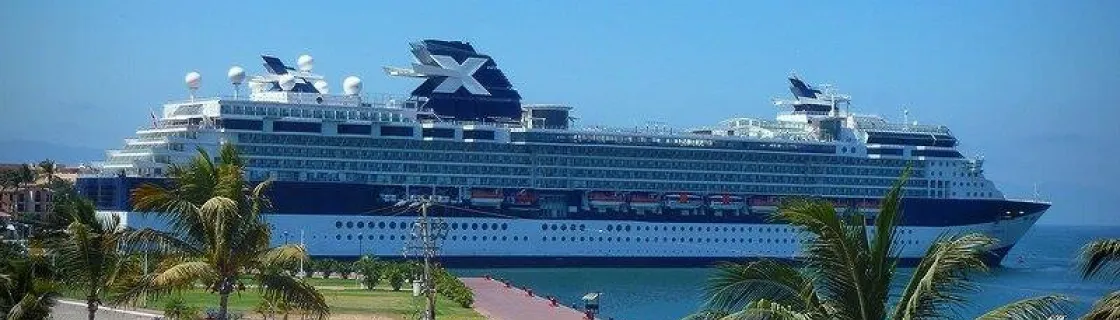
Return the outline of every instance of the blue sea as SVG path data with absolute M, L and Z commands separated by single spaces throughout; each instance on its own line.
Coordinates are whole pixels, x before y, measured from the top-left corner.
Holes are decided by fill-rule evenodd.
M 510 280 L 516 285 L 529 287 L 543 295 L 552 295 L 569 305 L 576 305 L 586 292 L 603 292 L 601 315 L 619 320 L 643 320 L 678 319 L 697 310 L 702 304 L 702 287 L 713 269 L 701 268 L 569 268 L 519 269 L 468 269 L 456 270 L 460 275 L 475 276 L 488 274 Z M 1079 227 L 1042 225 L 1033 227 L 1010 253 L 1001 266 L 987 273 L 974 276 L 980 290 L 971 295 L 967 306 L 957 312 L 958 317 L 971 318 L 997 306 L 1023 298 L 1052 294 L 1064 295 L 1073 301 L 1073 314 L 1081 314 L 1097 299 L 1108 292 L 1120 289 L 1120 280 L 1113 281 L 1097 280 L 1083 281 L 1074 270 L 1074 260 L 1082 245 L 1094 239 L 1103 238 L 1120 238 L 1120 227 Z M 896 281 L 896 287 L 901 289 L 903 277 Z M 903 276 L 908 276 L 908 270 L 902 268 Z

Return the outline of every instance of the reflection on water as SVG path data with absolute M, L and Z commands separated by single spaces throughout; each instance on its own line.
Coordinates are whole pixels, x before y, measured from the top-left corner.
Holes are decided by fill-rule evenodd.
M 477 276 L 488 274 L 511 280 L 516 285 L 530 287 L 542 295 L 555 295 L 567 305 L 578 304 L 581 296 L 588 292 L 602 292 L 602 313 L 618 320 L 677 319 L 694 311 L 702 304 L 701 292 L 711 269 L 695 268 L 553 268 L 537 269 L 517 268 L 513 269 L 460 269 L 455 271 L 460 275 Z M 975 277 L 979 291 L 973 294 L 966 309 L 960 312 L 962 316 L 975 315 L 999 305 L 1022 298 L 1057 293 L 1071 298 L 1077 305 L 1077 312 L 1082 312 L 1095 300 L 1111 290 L 1116 290 L 1117 284 L 1103 281 L 1082 281 L 1072 269 L 1073 260 L 1082 244 L 1097 238 L 1120 238 L 1120 227 L 1089 227 L 1035 226 L 1005 259 L 1003 267 Z M 900 270 L 900 278 L 894 285 L 899 289 L 910 270 Z

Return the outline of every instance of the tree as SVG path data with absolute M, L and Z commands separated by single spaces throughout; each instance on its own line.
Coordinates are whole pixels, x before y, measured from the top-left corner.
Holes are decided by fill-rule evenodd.
M 379 284 L 384 272 L 385 264 L 375 258 L 371 258 L 370 256 L 364 256 L 355 263 L 355 266 L 358 272 L 362 277 L 362 285 L 368 290 L 373 290 Z
M 216 163 L 202 148 L 194 159 L 184 166 L 174 166 L 169 169 L 170 186 L 145 184 L 132 191 L 133 204 L 137 212 L 152 212 L 168 222 L 176 241 L 166 241 L 159 247 L 172 255 L 151 274 L 146 275 L 132 285 L 116 299 L 123 301 L 133 301 L 144 292 L 159 295 L 192 287 L 196 283 L 202 283 L 219 297 L 218 318 L 227 319 L 229 297 L 232 293 L 246 289 L 241 276 L 252 277 L 262 295 L 267 299 L 280 297 L 292 303 L 293 309 L 306 311 L 315 317 L 324 318 L 330 313 L 323 297 L 313 286 L 295 277 L 287 268 L 307 258 L 305 247 L 295 244 L 270 248 L 271 230 L 260 213 L 269 205 L 265 195 L 269 182 L 251 185 L 245 181 L 243 174 L 243 162 L 233 145 L 223 144 Z
M 24 185 L 33 184 L 37 180 L 37 176 L 34 170 L 32 170 L 30 166 L 26 164 L 22 164 L 16 172 L 17 182 L 17 188 Z
M 57 163 L 50 159 L 46 159 L 40 162 L 39 162 L 37 166 L 40 172 L 45 175 L 49 183 L 55 179 L 55 174 L 57 173 L 58 167 Z
M 1120 279 L 1120 239 L 1100 239 L 1092 242 L 1084 246 L 1078 259 L 1080 270 L 1084 279 L 1088 279 L 1101 277 L 1112 280 Z M 1096 302 L 1082 319 L 1091 320 L 1120 319 L 1120 289 L 1107 295 Z
M 122 284 L 126 278 L 140 271 L 137 263 L 121 250 L 127 241 L 137 242 L 141 240 L 151 241 L 153 237 L 167 237 L 163 234 L 149 233 L 139 234 L 135 230 L 126 228 L 122 225 L 119 216 L 98 216 L 92 202 L 87 199 L 76 197 L 62 197 L 63 202 L 56 204 L 56 213 L 60 216 L 68 217 L 69 224 L 60 233 L 55 233 L 43 240 L 44 248 L 55 257 L 55 266 L 65 278 L 65 286 L 73 288 L 84 295 L 89 319 L 94 319 L 96 312 L 112 288 Z
M 400 262 L 394 262 L 387 265 L 384 277 L 394 292 L 395 291 L 399 291 L 403 286 L 409 274 L 409 267 L 406 263 Z
M 22 257 L 15 259 L 6 259 L 0 262 L 0 318 L 11 320 L 32 320 L 49 319 L 51 308 L 55 305 L 59 290 L 47 265 L 39 257 L 35 257 Z
M 897 266 L 899 249 L 895 246 L 896 228 L 901 215 L 901 190 L 908 174 L 904 174 L 883 199 L 879 215 L 875 218 L 873 231 L 869 231 L 865 216 L 853 210 L 840 214 L 828 200 L 801 198 L 784 201 L 773 218 L 787 223 L 806 233 L 801 270 L 774 260 L 763 260 L 747 263 L 725 263 L 718 266 L 706 289 L 708 313 L 694 319 L 710 319 L 722 312 L 729 314 L 719 319 L 779 318 L 784 319 L 918 319 L 949 318 L 964 300 L 962 294 L 976 289 L 967 276 L 974 272 L 988 270 L 982 260 L 996 240 L 980 234 L 943 236 L 930 246 L 902 291 L 893 299 L 890 294 L 890 284 Z M 1065 299 L 1054 295 L 1018 301 L 984 314 L 980 319 L 1043 319 L 1062 310 Z M 888 300 L 897 301 L 892 307 L 888 306 Z

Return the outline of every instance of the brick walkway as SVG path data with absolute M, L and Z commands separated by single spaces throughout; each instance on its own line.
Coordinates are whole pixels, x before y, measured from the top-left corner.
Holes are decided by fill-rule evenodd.
M 508 288 L 501 282 L 494 280 L 488 280 L 484 278 L 460 278 L 473 291 L 475 300 L 473 308 L 489 319 L 510 320 L 534 320 L 538 319 L 559 320 L 586 320 L 581 312 L 566 306 L 553 307 L 547 299 L 537 296 L 530 297 L 526 291 L 514 287 Z

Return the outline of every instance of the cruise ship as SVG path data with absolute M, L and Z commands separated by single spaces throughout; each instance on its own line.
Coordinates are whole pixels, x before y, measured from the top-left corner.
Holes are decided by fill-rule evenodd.
M 1000 239 L 991 260 L 997 264 L 1049 207 L 1049 202 L 1008 199 L 983 173 L 983 160 L 960 154 L 957 137 L 946 127 L 851 113 L 851 99 L 829 86 L 811 86 L 797 76 L 788 77 L 790 96 L 757 104 L 779 110 L 776 119 L 732 118 L 706 127 L 683 130 L 657 124 L 633 129 L 573 125 L 572 106 L 526 103 L 493 59 L 467 42 L 426 40 L 409 44 L 414 61 L 406 67 L 383 67 L 386 76 L 407 78 L 419 84 L 409 95 L 365 95 L 359 77 L 345 77 L 339 93 L 333 93 L 325 77 L 313 72 L 313 58 L 301 55 L 293 68 L 277 57 L 263 56 L 263 74 L 248 76 L 240 66 L 229 69 L 232 97 L 195 97 L 202 76 L 188 73 L 189 100 L 169 102 L 120 149 L 107 151 L 107 159 L 77 180 L 78 190 L 92 199 L 101 212 L 121 215 L 129 226 L 162 226 L 156 218 L 131 212 L 130 189 L 144 183 L 165 183 L 168 167 L 187 162 L 200 148 L 214 154 L 222 143 L 234 144 L 246 159 L 245 173 L 250 181 L 273 180 L 269 215 L 274 243 L 304 243 L 312 255 L 346 258 L 369 255 L 391 258 L 409 254 L 415 248 L 417 215 L 400 204 L 424 198 L 431 203 L 430 215 L 439 221 L 439 259 L 450 266 L 703 266 L 719 261 L 765 258 L 797 259 L 804 237 L 795 228 L 769 219 L 783 198 L 808 196 L 826 199 L 842 210 L 857 210 L 874 219 L 880 199 L 908 166 L 913 172 L 905 187 L 898 243 L 903 265 L 915 263 L 939 235 L 978 231 Z

